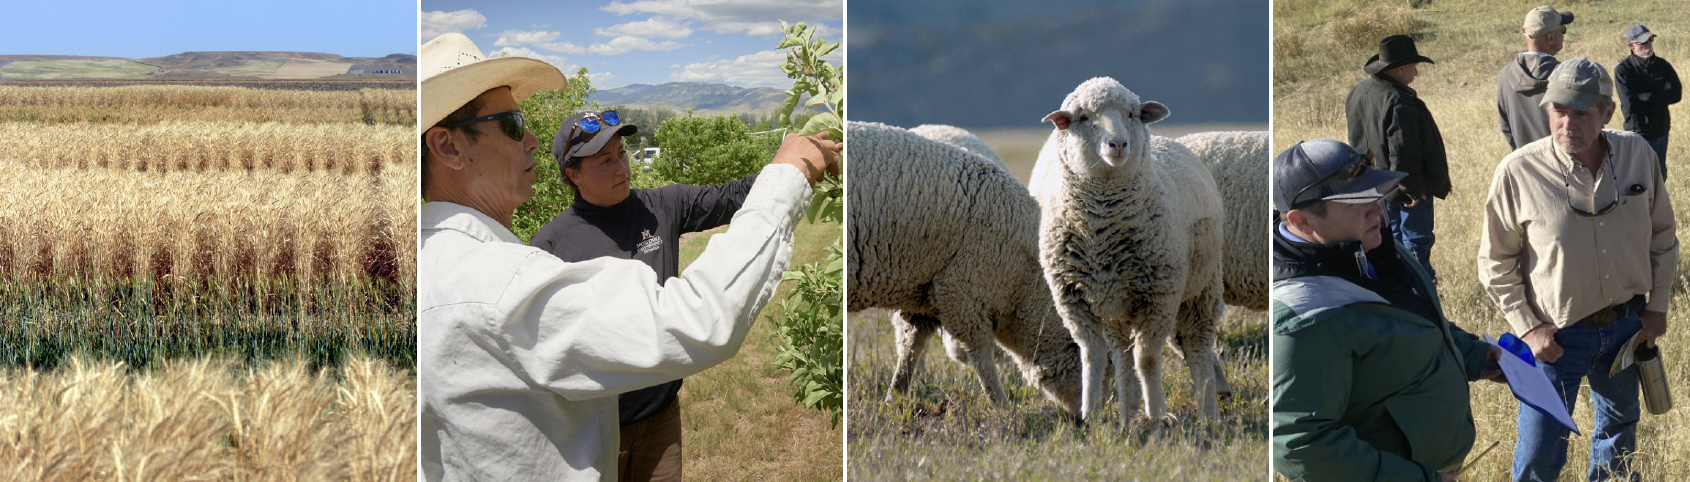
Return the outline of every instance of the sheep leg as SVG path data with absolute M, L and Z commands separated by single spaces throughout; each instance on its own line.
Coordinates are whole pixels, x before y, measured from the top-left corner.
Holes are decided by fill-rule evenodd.
M 900 311 L 892 313 L 891 319 L 895 328 L 897 359 L 892 379 L 891 387 L 886 396 L 887 401 L 892 401 L 896 393 L 907 391 L 911 380 L 920 366 L 921 358 L 928 340 L 933 334 L 938 325 L 938 320 L 928 315 L 913 315 Z
M 1112 346 L 1110 352 L 1115 380 L 1116 397 L 1123 424 L 1130 420 L 1130 414 L 1141 406 L 1141 387 L 1134 371 L 1134 364 L 1130 355 L 1133 345 L 1126 346 Z
M 1217 361 L 1218 357 L 1213 349 L 1218 301 L 1218 297 L 1204 295 L 1191 302 L 1183 303 L 1179 312 L 1176 341 L 1192 377 L 1194 397 L 1201 415 L 1207 418 L 1214 419 L 1219 417 L 1216 395 L 1219 385 L 1215 380 L 1225 378 L 1216 376 L 1219 368 Z
M 1098 331 L 1099 322 L 1088 304 L 1077 290 L 1053 290 L 1059 301 L 1056 306 L 1059 315 L 1079 349 L 1082 367 L 1081 392 L 1081 420 L 1089 420 L 1104 404 L 1104 373 L 1107 368 L 1112 344 Z
M 1167 415 L 1166 398 L 1162 388 L 1161 365 L 1161 346 L 1167 335 L 1142 328 L 1132 332 L 1129 338 L 1123 335 L 1119 339 L 1130 339 L 1135 361 L 1135 366 L 1143 388 L 1145 414 L 1153 420 L 1163 420 Z M 1122 414 L 1125 418 L 1132 409 L 1122 405 Z M 1117 370 L 1123 369 L 1117 366 Z

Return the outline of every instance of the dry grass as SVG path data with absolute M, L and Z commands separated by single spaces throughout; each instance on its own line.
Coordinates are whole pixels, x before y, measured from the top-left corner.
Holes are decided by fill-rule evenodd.
M 840 465 L 843 452 L 841 428 L 830 425 L 828 412 L 809 409 L 793 401 L 786 373 L 775 370 L 772 365 L 778 340 L 773 339 L 774 325 L 770 320 L 781 308 L 771 303 L 760 313 L 737 356 L 727 362 L 686 379 L 681 392 L 685 478 L 693 480 L 840 480 L 843 476 Z M 840 232 L 840 224 L 814 225 L 803 223 L 797 228 L 792 263 L 793 267 L 825 258 L 825 249 Z M 681 248 L 682 269 L 704 249 L 710 235 L 726 229 L 722 228 L 683 238 Z M 781 299 L 792 282 L 786 282 L 772 299 Z
M 415 380 L 408 370 L 392 368 L 377 360 L 354 358 L 334 373 L 311 373 L 299 361 L 277 361 L 260 368 L 238 368 L 229 362 L 204 359 L 170 361 L 157 371 L 134 374 L 120 363 L 80 359 L 57 371 L 10 369 L 0 372 L 0 406 L 9 407 L 0 417 L 0 480 L 415 480 Z
M 0 85 L 0 119 L 41 123 L 96 122 L 148 124 L 164 121 L 273 122 L 308 124 L 364 122 L 366 113 L 377 122 L 414 126 L 416 91 L 412 89 L 362 89 L 358 91 L 328 91 L 265 89 L 227 86 L 137 85 L 108 87 Z
M 385 169 L 397 168 L 415 173 L 416 146 L 413 127 L 392 125 L 249 123 L 201 121 L 171 121 L 145 125 L 84 123 L 58 124 L 0 122 L 0 162 L 17 162 L 28 168 L 108 169 L 141 172 L 273 171 L 281 174 L 326 172 L 349 175 L 355 174 L 378 175 Z
M 1441 278 L 1440 293 L 1448 316 L 1471 332 L 1497 334 L 1509 329 L 1479 284 L 1475 264 L 1482 208 L 1495 164 L 1509 152 L 1500 132 L 1494 104 L 1496 73 L 1523 45 L 1515 32 L 1525 11 L 1541 3 L 1534 2 L 1501 4 L 1471 0 L 1439 0 L 1415 12 L 1419 50 L 1439 63 L 1423 66 L 1414 85 L 1437 120 L 1445 142 L 1455 192 L 1439 203 L 1435 229 L 1439 239 L 1432 256 Z M 1352 53 L 1329 64 L 1309 62 L 1275 51 L 1275 153 L 1302 138 L 1347 138 L 1342 104 L 1350 86 L 1363 78 L 1359 66 L 1370 52 Z M 1681 10 L 1679 3 L 1660 0 L 1629 2 L 1576 2 L 1554 5 L 1574 11 L 1579 17 L 1570 29 L 1561 59 L 1588 56 L 1610 68 L 1626 54 L 1619 33 L 1626 24 L 1641 21 L 1662 35 L 1655 48 L 1661 57 L 1683 64 L 1690 58 L 1690 18 L 1662 14 Z M 1481 382 L 1474 385 L 1472 411 L 1478 426 L 1478 450 L 1498 439 L 1502 445 L 1463 477 L 1468 480 L 1507 480 L 1516 432 L 1517 405 L 1504 386 Z M 1638 467 L 1649 480 L 1682 480 L 1690 477 L 1690 419 L 1673 414 L 1645 417 L 1638 425 Z M 1682 281 L 1674 288 L 1674 309 L 1669 316 L 1670 331 L 1662 341 L 1675 400 L 1690 400 L 1690 375 L 1685 362 L 1690 355 L 1680 349 L 1690 341 L 1685 288 Z M 1690 217 L 1683 205 L 1690 200 L 1689 147 L 1681 138 L 1668 152 L 1672 175 L 1666 186 L 1679 205 L 1680 240 L 1689 239 Z M 1301 11 L 1284 16 L 1287 7 L 1311 2 L 1275 2 L 1275 32 L 1299 30 L 1324 20 Z M 1587 437 L 1574 437 L 1562 480 L 1583 480 L 1589 446 Z M 1582 395 L 1574 418 L 1588 432 L 1591 420 L 1588 395 Z M 1690 273 L 1690 256 L 1680 256 L 1679 273 Z M 1675 118 L 1690 118 L 1683 103 L 1672 108 Z M 1620 114 L 1607 128 L 1623 129 Z

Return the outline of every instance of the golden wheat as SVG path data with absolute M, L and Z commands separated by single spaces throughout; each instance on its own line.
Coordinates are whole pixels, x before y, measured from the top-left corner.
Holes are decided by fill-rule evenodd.
M 378 360 L 354 357 L 335 373 L 312 374 L 300 360 L 275 361 L 262 368 L 239 368 L 227 361 L 202 359 L 168 361 L 155 370 L 135 375 L 120 363 L 78 359 L 51 373 L 15 368 L 0 373 L 0 415 L 0 480 L 170 480 L 203 479 L 260 480 L 412 480 L 415 476 L 415 381 L 409 370 L 393 368 Z
M 250 123 L 279 122 L 298 124 L 353 123 L 379 123 L 412 126 L 415 122 L 415 89 L 363 89 L 359 91 L 324 91 L 269 89 L 221 86 L 150 85 L 106 87 L 32 86 L 0 86 L 0 120 L 40 123 L 67 123 L 84 122 L 130 124 L 149 124 L 171 121 L 205 121 Z
M 0 179 L 0 272 L 41 277 L 87 277 L 94 274 L 127 278 L 146 273 L 161 279 L 171 275 L 237 280 L 267 277 L 406 280 L 414 276 L 414 194 L 415 165 L 398 164 L 375 176 L 351 176 L 322 172 L 285 174 L 263 171 L 158 172 L 138 173 L 108 169 L 28 168 L 13 161 L 0 161 L 0 168 L 11 174 Z
M 169 122 L 147 125 L 105 124 L 45 124 L 0 122 L 0 160 L 21 161 L 26 168 L 106 168 L 147 172 L 261 170 L 285 173 L 297 172 L 378 173 L 386 167 L 415 164 L 416 146 L 412 127 L 386 125 L 249 123 L 193 122 Z

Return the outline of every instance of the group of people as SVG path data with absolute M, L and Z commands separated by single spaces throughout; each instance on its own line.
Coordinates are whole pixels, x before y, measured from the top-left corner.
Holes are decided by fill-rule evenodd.
M 564 89 L 567 80 L 558 69 L 540 60 L 518 57 L 486 59 L 466 36 L 454 32 L 424 44 L 420 54 L 422 186 L 418 289 L 421 465 L 425 480 L 679 480 L 681 476 L 680 379 L 733 357 L 790 263 L 794 228 L 810 200 L 811 186 L 827 172 L 837 172 L 842 145 L 819 137 L 789 135 L 762 172 L 722 185 L 629 190 L 628 158 L 621 138 L 638 132 L 611 111 L 580 113 L 562 122 L 551 150 L 575 202 L 524 245 L 510 230 L 514 210 L 532 196 L 537 138 L 526 129 L 519 102 L 541 89 Z M 731 223 L 683 273 L 678 273 L 678 235 Z
M 1398 35 L 1385 38 L 1362 69 L 1369 75 L 1352 89 L 1346 101 L 1349 144 L 1333 140 L 1302 141 L 1273 159 L 1275 222 L 1272 250 L 1272 451 L 1277 471 L 1295 480 L 1455 479 L 1476 438 L 1468 382 L 1484 379 L 1505 383 L 1498 358 L 1515 356 L 1449 322 L 1441 306 L 1432 262 L 1434 202 L 1451 194 L 1446 152 L 1434 117 L 1413 87 L 1419 64 L 1434 62 L 1419 53 L 1412 37 Z M 1670 63 L 1654 55 L 1655 34 L 1639 23 L 1622 31 L 1629 51 L 1612 73 L 1591 59 L 1557 60 L 1574 14 L 1543 6 L 1527 12 L 1520 32 L 1527 48 L 1505 64 L 1498 78 L 1496 102 L 1502 135 L 1512 151 L 1497 164 L 1485 204 L 1477 257 L 1478 278 L 1512 330 L 1525 344 L 1571 414 L 1582 382 L 1588 381 L 1595 415 L 1588 478 L 1637 477 L 1630 465 L 1640 411 L 1637 367 L 1610 373 L 1610 365 L 1633 337 L 1643 346 L 1664 334 L 1678 254 L 1675 220 L 1665 185 L 1669 106 L 1680 101 L 1682 87 Z M 1532 407 L 1521 403 L 1512 470 L 1514 480 L 1555 480 L 1565 464 L 1570 429 Z M 1625 131 L 1602 129 L 1617 110 L 1624 112 Z

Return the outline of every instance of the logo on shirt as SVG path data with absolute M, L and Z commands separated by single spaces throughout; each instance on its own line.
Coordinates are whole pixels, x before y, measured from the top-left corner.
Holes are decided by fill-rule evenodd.
M 652 252 L 661 248 L 663 242 L 661 236 L 655 236 L 647 229 L 642 231 L 641 235 L 642 239 L 637 245 L 637 252 L 641 254 Z

